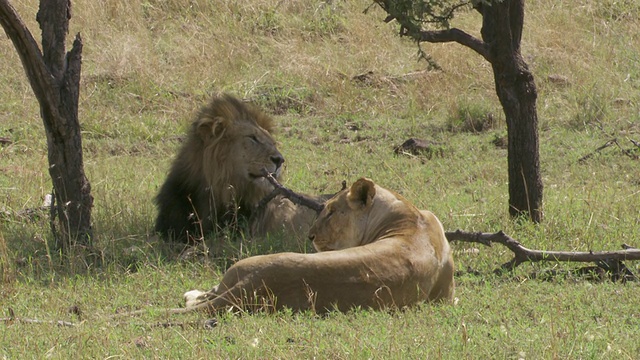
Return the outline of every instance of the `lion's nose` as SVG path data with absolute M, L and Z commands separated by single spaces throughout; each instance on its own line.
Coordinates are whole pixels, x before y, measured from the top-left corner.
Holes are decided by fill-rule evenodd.
M 280 168 L 280 167 L 284 162 L 285 161 L 284 157 L 280 154 L 279 153 L 271 156 L 270 159 L 276 166 L 276 169 Z
M 315 239 L 315 235 L 313 234 L 309 234 L 308 237 L 311 242 L 313 242 Z

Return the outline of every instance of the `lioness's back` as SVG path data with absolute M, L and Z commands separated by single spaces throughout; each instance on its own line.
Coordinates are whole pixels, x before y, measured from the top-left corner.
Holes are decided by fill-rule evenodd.
M 376 185 L 369 179 L 360 179 L 347 190 L 341 192 L 328 201 L 309 232 L 309 236 L 318 252 L 310 254 L 284 253 L 249 257 L 234 264 L 225 274 L 220 284 L 213 290 L 196 298 L 218 311 L 231 305 L 252 311 L 265 307 L 278 310 L 285 306 L 295 310 L 313 310 L 319 312 L 335 310 L 346 311 L 355 307 L 378 309 L 407 307 L 425 301 L 451 301 L 454 295 L 453 258 L 440 221 L 431 212 L 421 211 L 397 194 Z M 193 293 L 188 293 L 190 304 L 199 304 L 193 301 Z

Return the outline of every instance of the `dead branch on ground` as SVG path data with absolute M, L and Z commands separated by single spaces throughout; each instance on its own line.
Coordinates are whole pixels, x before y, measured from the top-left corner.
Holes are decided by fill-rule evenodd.
M 446 232 L 446 236 L 449 241 L 459 241 L 477 243 L 490 246 L 494 243 L 498 243 L 505 246 L 514 253 L 514 258 L 500 266 L 500 268 L 496 269 L 496 273 L 500 273 L 505 270 L 510 271 L 514 269 L 522 263 L 527 262 L 553 261 L 558 262 L 590 262 L 595 263 L 599 267 L 614 274 L 620 274 L 627 279 L 631 278 L 635 280 L 636 278 L 622 262 L 630 260 L 640 260 L 640 249 L 634 248 L 626 244 L 622 245 L 623 250 L 616 251 L 586 252 L 558 251 L 533 250 L 525 247 L 516 240 L 501 231 L 494 233 L 474 233 L 457 230 L 454 232 Z
M 592 152 L 578 159 L 578 162 L 581 163 L 591 158 L 605 149 L 612 146 L 616 146 L 623 154 L 635 160 L 636 160 L 640 157 L 632 152 L 636 149 L 626 149 L 622 147 L 616 138 L 613 138 L 597 148 Z M 632 144 L 638 148 L 640 148 L 640 143 L 632 139 L 628 139 Z
M 52 324 L 58 326 L 68 327 L 72 327 L 78 325 L 75 323 L 69 322 L 61 320 L 43 320 L 24 318 L 0 318 L 0 322 L 8 323 L 17 322 L 21 323 L 38 324 Z
M 8 308 L 9 316 L 10 317 L 0 318 L 0 323 L 4 323 L 8 324 L 17 323 L 44 325 L 55 325 L 61 327 L 74 327 L 82 324 L 84 321 L 78 323 L 61 320 L 45 320 L 17 317 L 16 317 L 12 308 Z M 205 329 L 212 329 L 218 325 L 217 318 L 201 321 L 168 322 L 158 322 L 150 324 L 143 324 L 152 328 L 166 328 L 177 327 L 181 328 L 194 327 L 201 327 Z M 144 314 L 149 312 L 147 310 L 143 310 L 126 314 L 131 316 Z M 115 323 L 114 326 L 125 325 L 130 325 L 129 321 Z M 172 313 L 185 313 L 184 309 L 169 309 L 172 310 L 180 310 L 177 312 L 169 312 Z
M 76 326 L 76 323 L 60 320 L 42 320 L 26 318 L 16 317 L 13 309 L 8 307 L 9 317 L 4 318 L 0 318 L 0 322 L 7 323 L 13 323 L 15 322 L 31 324 L 50 324 L 58 326 L 71 327 Z

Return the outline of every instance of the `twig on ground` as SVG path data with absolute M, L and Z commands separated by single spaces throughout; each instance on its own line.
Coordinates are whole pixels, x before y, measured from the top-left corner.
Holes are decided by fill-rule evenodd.
M 617 139 L 612 139 L 608 141 L 603 145 L 597 148 L 592 152 L 578 159 L 578 162 L 583 162 L 587 160 L 604 149 L 613 145 L 617 143 Z
M 158 322 L 147 326 L 149 326 L 153 328 L 159 327 L 160 328 L 164 328 L 179 327 L 183 329 L 189 327 L 198 327 L 203 326 L 204 322 L 202 321 L 189 321 L 185 322 Z
M 11 323 L 16 322 L 32 324 L 52 324 L 58 326 L 72 327 L 77 325 L 76 323 L 60 320 L 42 320 L 16 317 L 13 308 L 8 308 L 9 317 L 4 318 L 0 318 L 0 322 L 7 323 Z
M 76 326 L 78 324 L 61 320 L 43 320 L 23 318 L 0 318 L 0 322 L 10 323 L 12 322 L 16 322 L 36 324 L 53 324 L 57 326 L 70 327 Z
M 616 140 L 615 144 L 624 154 L 631 158 L 635 160 L 639 159 L 639 156 L 634 154 L 633 154 L 632 150 L 626 149 L 624 149 Z M 630 139 L 633 144 L 637 146 L 637 143 L 634 141 Z
M 592 152 L 578 159 L 578 162 L 581 163 L 589 159 L 601 151 L 611 146 L 616 146 L 624 154 L 635 160 L 639 159 L 639 156 L 634 154 L 632 150 L 626 149 L 621 146 L 616 138 L 613 138 L 605 143 L 605 144 L 597 148 Z M 639 143 L 631 139 L 629 139 L 634 145 L 640 147 Z

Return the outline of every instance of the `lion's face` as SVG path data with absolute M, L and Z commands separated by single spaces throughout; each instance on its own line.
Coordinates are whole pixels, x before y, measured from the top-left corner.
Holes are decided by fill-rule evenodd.
M 230 132 L 234 132 L 228 136 L 237 139 L 231 143 L 228 156 L 233 165 L 230 176 L 236 182 L 244 182 L 260 188 L 265 191 L 271 191 L 272 187 L 263 175 L 263 169 L 273 174 L 277 178 L 281 175 L 284 158 L 278 150 L 274 139 L 265 129 L 249 124 L 241 124 Z
M 374 183 L 370 180 L 361 178 L 348 189 L 341 192 L 328 201 L 309 232 L 309 237 L 317 251 L 328 251 L 345 249 L 362 245 L 366 231 L 367 223 L 376 191 Z
M 281 174 L 284 158 L 277 148 L 275 140 L 271 134 L 272 120 L 258 109 L 245 104 L 240 105 L 226 98 L 226 102 L 217 102 L 201 115 L 198 125 L 198 132 L 204 144 L 203 168 L 207 177 L 207 182 L 211 188 L 228 192 L 227 196 L 221 193 L 223 202 L 227 202 L 231 200 L 229 196 L 239 198 L 251 204 L 258 201 L 272 190 L 272 186 L 263 176 L 263 170 L 268 171 L 278 178 Z
M 273 173 L 277 179 L 282 171 L 283 155 L 278 151 L 272 132 L 275 127 L 273 119 L 258 108 L 229 95 L 213 98 L 210 103 L 202 108 L 192 124 L 185 142 L 173 163 L 169 174 L 156 198 L 159 210 L 155 229 L 164 236 L 174 234 L 177 239 L 185 240 L 211 230 L 238 216 L 249 216 L 259 203 L 273 188 L 263 176 L 263 170 Z

